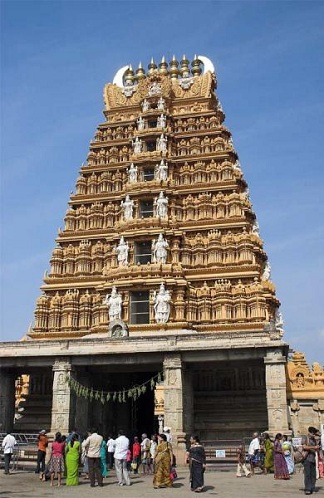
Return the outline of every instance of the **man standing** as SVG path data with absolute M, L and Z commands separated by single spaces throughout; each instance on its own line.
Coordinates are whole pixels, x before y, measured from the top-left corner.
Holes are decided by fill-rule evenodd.
M 101 435 L 98 435 L 97 430 L 93 428 L 89 431 L 90 435 L 88 437 L 84 442 L 83 445 L 87 453 L 89 471 L 90 485 L 91 487 L 95 487 L 95 481 L 97 478 L 98 486 L 103 488 L 103 479 L 100 468 L 100 451 L 103 438 Z
M 114 456 L 115 460 L 115 468 L 119 486 L 123 486 L 125 484 L 130 487 L 130 480 L 129 473 L 127 469 L 127 452 L 129 448 L 129 440 L 124 434 L 124 430 L 119 430 L 117 438 L 115 442 L 116 443 Z
M 17 442 L 14 437 L 9 433 L 7 433 L 2 442 L 2 447 L 4 450 L 4 472 L 5 474 L 9 474 L 9 467 L 12 455 L 14 451 L 14 447 L 17 443 Z
M 113 439 L 111 435 L 108 436 L 107 444 L 108 462 L 108 468 L 111 469 L 113 468 L 114 459 L 115 445 L 116 444 L 114 439 Z
M 317 429 L 313 427 L 308 427 L 308 436 L 302 438 L 302 447 L 303 451 L 307 455 L 303 463 L 304 467 L 304 486 L 306 495 L 311 495 L 315 491 L 316 477 L 316 453 L 319 451 L 320 447 L 315 437 L 317 433 Z
M 41 475 L 40 478 L 42 478 L 45 471 L 45 463 L 46 449 L 48 445 L 48 437 L 46 436 L 46 432 L 45 430 L 41 430 L 37 438 L 38 440 L 37 464 L 37 467 L 35 473 L 39 474 L 41 471 Z
M 250 443 L 248 451 L 249 461 L 251 470 L 251 474 L 254 475 L 254 469 L 260 460 L 260 446 L 259 435 L 257 432 L 253 433 L 253 438 L 251 442 Z
M 170 427 L 165 426 L 163 429 L 163 433 L 165 434 L 167 438 L 167 442 L 173 443 L 172 442 L 172 438 L 171 431 Z

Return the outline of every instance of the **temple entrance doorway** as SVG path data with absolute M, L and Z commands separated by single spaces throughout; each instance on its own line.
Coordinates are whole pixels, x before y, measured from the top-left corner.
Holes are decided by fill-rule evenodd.
M 87 428 L 96 427 L 101 434 L 105 437 L 110 435 L 116 437 L 119 429 L 123 429 L 126 435 L 132 440 L 135 435 L 139 436 L 143 433 L 147 433 L 150 436 L 158 430 L 158 421 L 154 415 L 154 388 L 152 388 L 150 380 L 155 378 L 160 370 L 151 369 L 146 371 L 118 371 L 112 372 L 100 368 L 96 369 L 87 370 L 87 387 L 104 393 L 105 402 L 103 403 L 99 400 L 93 399 L 92 401 L 76 398 L 76 408 L 75 413 L 76 429 L 84 432 Z M 80 418 L 80 409 L 86 416 Z M 107 395 L 108 391 L 110 398 L 107 402 Z M 86 400 L 87 406 L 85 409 L 84 405 Z M 87 419 L 87 424 L 84 423 L 85 418 Z M 135 394 L 135 388 L 139 389 Z M 141 389 L 141 393 L 137 392 Z M 77 396 L 74 392 L 73 396 Z

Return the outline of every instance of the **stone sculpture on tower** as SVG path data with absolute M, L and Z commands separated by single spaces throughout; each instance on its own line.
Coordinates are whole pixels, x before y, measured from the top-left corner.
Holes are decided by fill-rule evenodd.
M 168 250 L 169 246 L 168 242 L 164 239 L 163 234 L 159 234 L 158 239 L 152 241 L 152 262 L 165 264 L 167 259 Z
M 117 255 L 117 259 L 119 266 L 127 266 L 128 264 L 128 257 L 129 247 L 127 242 L 125 242 L 123 235 L 120 239 L 118 246 L 116 248 Z
M 154 291 L 154 304 L 155 318 L 157 323 L 167 323 L 169 319 L 171 307 L 170 306 L 171 300 L 171 296 L 169 291 L 165 289 L 164 283 L 161 283 L 159 290 L 159 292 Z
M 116 288 L 115 285 L 112 289 L 111 294 L 107 294 L 105 298 L 104 302 L 108 307 L 109 321 L 111 322 L 114 320 L 120 320 L 121 318 L 122 302 L 122 298 L 120 293 L 118 293 Z
M 133 215 L 134 201 L 130 199 L 130 197 L 127 193 L 125 201 L 121 201 L 121 206 L 123 210 L 125 220 L 129 220 L 133 218 Z
M 168 211 L 168 197 L 165 197 L 163 192 L 160 192 L 159 196 L 155 199 L 154 203 L 155 207 L 155 216 L 161 219 L 166 219 L 168 216 L 167 209 Z
M 166 181 L 168 177 L 168 166 L 167 162 L 162 159 L 160 163 L 156 166 L 155 173 L 155 179 L 161 181 Z

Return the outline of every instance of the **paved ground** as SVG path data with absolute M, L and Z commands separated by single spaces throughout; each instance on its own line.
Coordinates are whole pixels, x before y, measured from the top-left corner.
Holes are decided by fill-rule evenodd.
M 75 487 L 57 486 L 51 488 L 49 482 L 40 482 L 37 475 L 29 471 L 14 471 L 9 475 L 4 475 L 3 470 L 0 471 L 0 498 L 45 498 L 49 497 L 62 498 L 98 498 L 102 497 L 125 498 L 182 498 L 198 496 L 190 492 L 188 478 L 188 470 L 184 468 L 178 468 L 178 478 L 174 483 L 174 489 L 153 489 L 151 476 L 146 477 L 140 476 L 132 476 L 130 487 L 120 487 L 116 485 L 116 480 L 114 471 L 104 480 L 104 488 L 90 488 L 89 482 L 81 478 L 80 485 Z M 281 498 L 304 496 L 303 489 L 303 474 L 300 470 L 288 481 L 275 481 L 272 475 L 257 474 L 251 478 L 236 478 L 234 469 L 223 471 L 207 471 L 205 475 L 205 492 L 200 496 L 224 498 L 266 498 L 270 497 Z M 316 497 L 324 496 L 324 479 L 317 481 Z

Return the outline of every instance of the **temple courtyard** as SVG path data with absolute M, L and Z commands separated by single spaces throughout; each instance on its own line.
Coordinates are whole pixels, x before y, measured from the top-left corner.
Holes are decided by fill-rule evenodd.
M 175 481 L 173 489 L 153 489 L 151 476 L 131 476 L 132 487 L 120 487 L 116 485 L 116 479 L 114 471 L 105 479 L 103 488 L 90 488 L 89 482 L 81 477 L 79 486 L 75 487 L 57 486 L 51 488 L 49 482 L 40 482 L 34 472 L 17 470 L 8 475 L 4 475 L 3 469 L 0 474 L 0 498 L 32 498 L 37 497 L 41 498 L 52 497 L 89 498 L 103 496 L 112 496 L 118 498 L 151 498 L 152 496 L 162 498 L 168 497 L 183 498 L 191 495 L 187 467 L 178 468 L 178 477 Z M 207 470 L 205 481 L 205 496 L 215 496 L 223 498 L 238 498 L 248 496 L 252 498 L 263 498 L 275 495 L 279 498 L 284 497 L 290 497 L 303 496 L 303 470 L 299 468 L 289 481 L 275 481 L 273 475 L 256 474 L 251 478 L 237 478 L 235 474 L 235 466 L 225 470 Z M 324 493 L 324 480 L 318 480 L 315 495 L 320 496 Z

